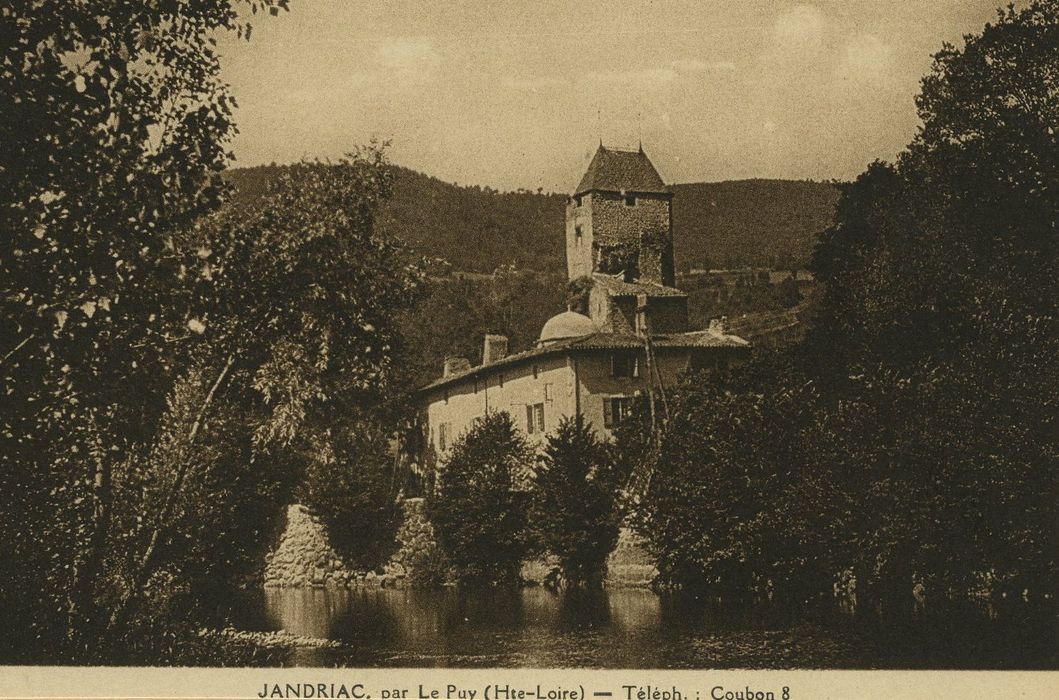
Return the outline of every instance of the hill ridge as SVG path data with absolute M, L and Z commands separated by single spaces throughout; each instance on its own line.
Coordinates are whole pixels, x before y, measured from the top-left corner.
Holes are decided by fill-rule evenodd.
M 544 272 L 565 271 L 564 212 L 568 194 L 520 189 L 505 192 L 488 186 L 455 184 L 403 166 L 390 165 L 395 174 L 393 198 L 384 206 L 378 222 L 381 231 L 403 238 L 417 254 L 449 260 L 454 270 L 489 273 L 504 264 Z M 771 178 L 752 178 L 711 182 L 674 183 L 673 226 L 677 269 L 756 266 L 789 269 L 806 266 L 818 234 L 831 223 L 839 191 L 833 182 Z M 266 192 L 267 182 L 287 165 L 265 165 L 230 169 L 224 175 L 235 187 L 234 202 L 253 207 Z

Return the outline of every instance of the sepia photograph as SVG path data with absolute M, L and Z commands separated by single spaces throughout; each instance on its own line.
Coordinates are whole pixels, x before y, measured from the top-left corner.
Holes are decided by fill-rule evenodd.
M 0 697 L 23 667 L 253 669 L 399 669 L 415 689 L 413 669 L 1059 671 L 1059 0 L 613 0 L 446 0 L 3 0 L 0 9 L 0 660 Z M 700 695 L 647 685 L 615 685 L 614 700 L 804 700 L 779 680 L 765 690 L 706 683 Z M 468 689 L 397 691 L 381 700 L 592 700 L 612 691 L 541 687 L 529 696 Z M 357 697 L 357 684 L 292 684 L 246 682 L 247 697 Z

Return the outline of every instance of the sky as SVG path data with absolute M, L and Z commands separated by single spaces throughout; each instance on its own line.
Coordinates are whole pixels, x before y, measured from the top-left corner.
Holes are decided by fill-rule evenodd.
M 571 2 L 494 0 L 443 0 L 435 2 L 340 0 L 291 0 L 289 13 L 252 17 L 253 31 L 249 43 L 228 35 L 219 42 L 223 75 L 237 99 L 236 165 L 292 162 L 305 158 L 336 158 L 371 139 L 390 140 L 390 160 L 450 182 L 499 188 L 567 192 L 573 189 L 597 145 L 643 147 L 668 183 L 748 178 L 851 179 L 875 159 L 891 159 L 913 138 L 918 123 L 914 102 L 920 78 L 930 71 L 931 56 L 946 41 L 956 44 L 994 18 L 999 0 L 825 0 L 798 3 L 779 0 Z

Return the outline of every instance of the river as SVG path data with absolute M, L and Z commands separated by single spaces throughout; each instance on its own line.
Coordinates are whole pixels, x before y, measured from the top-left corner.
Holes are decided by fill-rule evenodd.
M 674 668 L 923 668 L 928 669 L 1059 668 L 1055 618 L 1017 609 L 993 618 L 969 607 L 964 613 L 915 618 L 898 626 L 882 624 L 868 616 L 856 617 L 826 608 L 794 617 L 764 606 L 734 608 L 715 601 L 708 603 L 680 595 L 661 595 L 637 589 L 558 593 L 537 587 L 517 591 L 406 590 L 396 589 L 266 589 L 259 598 L 237 605 L 229 618 L 239 629 L 281 631 L 294 634 L 340 641 L 341 648 L 307 648 L 294 651 L 288 663 L 302 666 Z

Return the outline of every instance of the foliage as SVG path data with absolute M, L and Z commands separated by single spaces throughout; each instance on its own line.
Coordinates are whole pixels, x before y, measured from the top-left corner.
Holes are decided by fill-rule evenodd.
M 388 310 L 411 304 L 421 277 L 418 268 L 406 264 L 401 246 L 374 234 L 374 211 L 389 189 L 380 149 L 370 148 L 334 164 L 301 163 L 276 184 L 265 206 L 255 213 L 226 209 L 185 233 L 178 243 L 188 252 L 184 267 L 203 341 L 196 362 L 173 393 L 164 423 L 146 460 L 117 473 L 116 488 L 131 492 L 137 525 L 117 567 L 117 599 L 111 624 L 117 631 L 176 595 L 193 599 L 253 575 L 283 508 L 300 482 L 313 503 L 336 528 L 339 542 L 356 561 L 382 557 L 393 529 L 395 490 L 384 454 L 387 445 L 382 431 L 390 413 L 386 391 L 397 379 L 393 356 L 400 341 Z M 360 548 L 351 546 L 348 526 L 370 526 Z
M 662 438 L 644 508 L 642 526 L 667 579 L 742 593 L 756 589 L 800 600 L 827 593 L 836 574 L 852 569 L 859 601 L 909 611 L 913 581 L 936 600 L 982 593 L 1042 598 L 1054 590 L 1059 576 L 1059 482 L 1055 420 L 1059 390 L 1059 336 L 1055 328 L 1054 293 L 1044 280 L 1056 279 L 1055 228 L 1059 206 L 1059 83 L 1059 4 L 1036 1 L 1020 12 L 1010 8 L 960 49 L 947 46 L 939 53 L 917 101 L 924 127 L 895 164 L 875 163 L 842 191 L 834 226 L 825 233 L 814 255 L 814 273 L 826 286 L 814 327 L 804 345 L 779 356 L 759 358 L 724 378 L 704 378 L 683 387 L 671 398 L 672 418 Z
M 399 235 L 415 252 L 437 260 L 423 296 L 415 307 L 400 316 L 406 351 L 401 360 L 410 386 L 420 386 L 436 378 L 446 356 L 463 356 L 476 363 L 481 358 L 483 334 L 497 333 L 509 336 L 512 353 L 532 347 L 544 322 L 558 309 L 587 304 L 583 288 L 570 296 L 565 290 L 562 225 L 566 196 L 526 192 L 502 193 L 487 188 L 457 187 L 401 167 L 393 167 L 394 190 L 377 225 L 382 235 Z M 789 263 L 795 267 L 806 263 L 812 242 L 832 218 L 837 190 L 830 184 L 749 181 L 676 186 L 674 233 L 678 257 L 693 266 L 706 263 L 700 250 L 708 250 L 714 265 Z M 722 290 L 697 285 L 694 277 L 685 277 L 679 285 L 690 292 L 691 321 L 698 328 L 717 316 L 781 310 L 793 304 L 791 291 L 766 284 Z M 271 181 L 282 176 L 290 165 L 232 169 L 225 174 L 235 187 L 234 204 L 249 210 L 258 209 Z
M 320 517 L 327 527 L 331 543 L 347 565 L 362 569 L 374 569 L 382 565 L 394 551 L 396 531 L 400 514 L 396 498 L 399 485 L 387 435 L 369 420 L 360 420 L 351 425 L 340 427 L 334 440 L 335 457 L 324 460 L 313 460 L 309 463 L 300 501 Z
M 651 452 L 657 445 L 656 434 L 652 429 L 650 408 L 648 398 L 642 396 L 633 399 L 631 410 L 612 430 L 613 440 L 613 454 L 618 480 L 628 488 L 639 482 L 639 477 L 645 475 L 644 469 L 646 464 L 651 461 Z M 637 508 L 630 509 L 626 503 L 621 506 L 627 511 L 627 515 L 636 518 L 639 514 Z M 621 496 L 626 499 L 636 494 L 626 493 Z
M 84 2 L 15 3 L 0 12 L 5 91 L 0 96 L 0 231 L 0 337 L 5 338 L 0 373 L 5 406 L 0 437 L 0 490 L 6 522 L 0 547 L 20 567 L 4 567 L 5 613 L 13 628 L 5 641 L 30 658 L 43 649 L 69 660 L 87 652 L 105 617 L 93 601 L 106 553 L 114 466 L 129 462 L 160 419 L 169 387 L 180 371 L 175 360 L 195 339 L 188 327 L 188 299 L 177 294 L 172 233 L 216 205 L 222 188 L 217 174 L 228 158 L 226 147 L 233 132 L 231 97 L 221 80 L 212 38 L 219 29 L 249 34 L 249 25 L 239 19 L 239 7 L 281 9 L 286 0 L 214 1 L 191 4 Z
M 848 390 L 870 402 L 905 431 L 879 437 L 901 450 L 904 471 L 895 473 L 892 460 L 881 459 L 868 477 L 877 511 L 902 514 L 876 545 L 887 558 L 895 546 L 916 549 L 936 588 L 965 588 L 988 570 L 1015 590 L 1055 588 L 1058 484 L 1053 468 L 1057 455 L 1055 418 L 1059 381 L 1054 293 L 1043 281 L 1057 278 L 1056 223 L 1059 210 L 1059 80 L 1059 3 L 1033 2 L 1024 10 L 1007 9 L 961 49 L 946 46 L 937 55 L 917 101 L 924 128 L 894 165 L 875 164 L 844 191 L 835 226 L 825 235 L 814 258 L 818 277 L 827 283 L 818 331 L 810 342 L 828 347 L 833 362 L 855 382 Z
M 409 585 L 415 588 L 437 588 L 448 582 L 452 576 L 452 566 L 444 551 L 435 543 L 431 542 L 422 549 L 414 552 L 408 557 L 407 566 L 409 572 L 407 581 Z
M 411 386 L 421 386 L 437 378 L 446 357 L 454 356 L 465 357 L 477 365 L 482 360 L 484 334 L 498 333 L 509 337 L 509 352 L 517 352 L 532 348 L 544 323 L 563 305 L 565 277 L 516 270 L 511 268 L 499 268 L 491 274 L 478 277 L 436 277 L 429 280 L 424 294 L 414 307 L 398 315 L 401 334 L 405 342 L 401 363 Z
M 523 438 L 506 412 L 494 412 L 476 420 L 468 431 L 456 440 L 447 459 L 440 470 L 437 490 L 427 501 L 427 515 L 433 526 L 439 543 L 454 567 L 458 581 L 467 584 L 513 584 L 519 581 L 521 563 L 530 548 L 526 512 L 528 505 L 525 492 L 521 490 L 532 456 Z
M 383 233 L 401 235 L 419 255 L 450 260 L 457 270 L 487 274 L 504 265 L 544 273 L 565 269 L 563 224 L 568 196 L 561 194 L 521 191 L 502 193 L 487 187 L 453 185 L 408 169 L 395 167 L 395 192 L 379 223 Z M 673 215 L 676 256 L 682 270 L 697 268 L 737 268 L 749 265 L 788 269 L 805 267 L 818 235 L 832 220 L 838 192 L 832 184 L 806 181 L 748 180 L 674 185 Z M 237 189 L 237 201 L 253 208 L 268 182 L 286 167 L 274 165 L 235 169 L 225 174 Z
M 775 284 L 768 282 L 768 271 L 763 271 L 766 279 L 755 278 L 762 273 L 753 274 L 749 272 L 731 285 L 713 275 L 690 275 L 679 277 L 676 285 L 688 294 L 689 322 L 692 328 L 706 328 L 711 319 L 727 316 L 733 319 L 771 316 L 796 308 L 803 304 L 807 306 L 813 300 L 815 284 L 807 283 L 800 284 L 789 278 Z
M 564 418 L 549 438 L 537 462 L 532 509 L 533 527 L 540 533 L 543 545 L 548 552 L 557 556 L 564 580 L 569 585 L 600 585 L 606 570 L 606 559 L 617 542 L 620 520 L 616 499 L 621 484 L 614 454 L 609 443 L 601 441 L 590 426 L 579 419 Z
M 845 188 L 834 227 L 825 234 L 813 260 L 819 278 L 830 286 L 824 301 L 829 345 L 862 357 L 912 364 L 925 357 L 951 359 L 973 342 L 988 350 L 999 331 L 1030 332 L 1022 311 L 1038 317 L 1054 310 L 1054 297 L 1048 289 L 1031 281 L 1053 278 L 1056 270 L 1055 235 L 1059 157 L 1056 152 L 1059 89 L 1054 74 L 1058 58 L 1055 2 L 1042 2 L 1019 12 L 1008 10 L 960 50 L 947 45 L 937 56 L 917 102 L 924 127 L 894 165 L 875 163 L 855 182 Z
M 829 573 L 845 562 L 844 541 L 835 536 L 849 516 L 840 488 L 845 479 L 845 462 L 836 460 L 832 444 L 818 442 L 819 399 L 812 384 L 799 379 L 797 369 L 776 357 L 761 357 L 737 371 L 737 377 L 691 376 L 671 400 L 672 417 L 656 454 L 649 456 L 653 472 L 639 525 L 657 559 L 662 582 L 696 588 L 707 587 L 731 596 L 778 587 L 781 596 L 804 596 L 816 586 L 815 592 L 821 592 L 819 575 L 829 587 Z M 764 384 L 767 394 L 754 390 Z
M 676 255 L 680 270 L 721 268 L 734 269 L 746 266 L 792 269 L 805 267 L 818 236 L 832 221 L 838 193 L 833 183 L 754 179 L 750 180 L 674 185 L 673 223 Z
M 352 416 L 372 415 L 366 424 L 376 431 L 396 413 L 388 387 L 398 380 L 393 359 L 401 343 L 391 313 L 412 303 L 422 276 L 398 243 L 373 229 L 378 204 L 389 194 L 390 178 L 380 148 L 371 148 L 331 165 L 305 163 L 291 167 L 255 212 L 229 207 L 205 217 L 221 190 L 213 175 L 224 164 L 228 98 L 217 82 L 208 40 L 196 32 L 237 25 L 227 3 L 206 3 L 177 17 L 165 10 L 129 9 L 129 41 L 143 42 L 148 21 L 162 23 L 150 46 L 136 44 L 135 62 L 154 52 L 177 52 L 145 77 L 121 77 L 105 71 L 107 51 L 128 60 L 123 23 L 83 40 L 98 49 L 77 47 L 104 64 L 82 66 L 78 87 L 97 78 L 114 86 L 91 115 L 102 121 L 89 141 L 71 139 L 53 153 L 14 151 L 24 161 L 3 171 L 13 177 L 40 165 L 37 160 L 65 163 L 73 152 L 99 158 L 103 183 L 79 179 L 93 169 L 68 165 L 26 183 L 39 188 L 29 195 L 13 185 L 3 215 L 14 232 L 4 258 L 5 337 L 21 339 L 3 358 L 5 392 L 12 402 L 4 417 L 5 549 L 22 565 L 9 574 L 5 569 L 5 602 L 18 602 L 10 641 L 22 656 L 5 659 L 136 660 L 161 649 L 147 638 L 160 633 L 159 620 L 190 620 L 201 603 L 227 587 L 246 584 L 259 566 L 278 514 L 311 464 L 356 464 L 356 445 L 343 438 L 356 429 Z M 204 104 L 183 121 L 169 112 L 152 115 L 149 107 L 175 109 L 178 115 L 190 101 Z M 157 120 L 162 146 L 141 134 L 140 118 Z M 176 105 L 162 105 L 151 90 L 182 96 Z M 124 122 L 124 109 L 141 110 Z
M 561 233 L 566 195 L 527 191 L 501 192 L 488 187 L 454 185 L 404 168 L 394 167 L 395 187 L 394 197 L 384 210 L 380 219 L 380 230 L 387 235 L 400 235 L 420 254 L 432 258 L 445 258 L 456 264 L 458 270 L 485 273 L 506 265 L 543 272 L 563 268 L 563 244 Z M 263 166 L 230 171 L 228 176 L 238 189 L 237 201 L 252 207 L 270 179 L 282 174 L 287 166 Z

